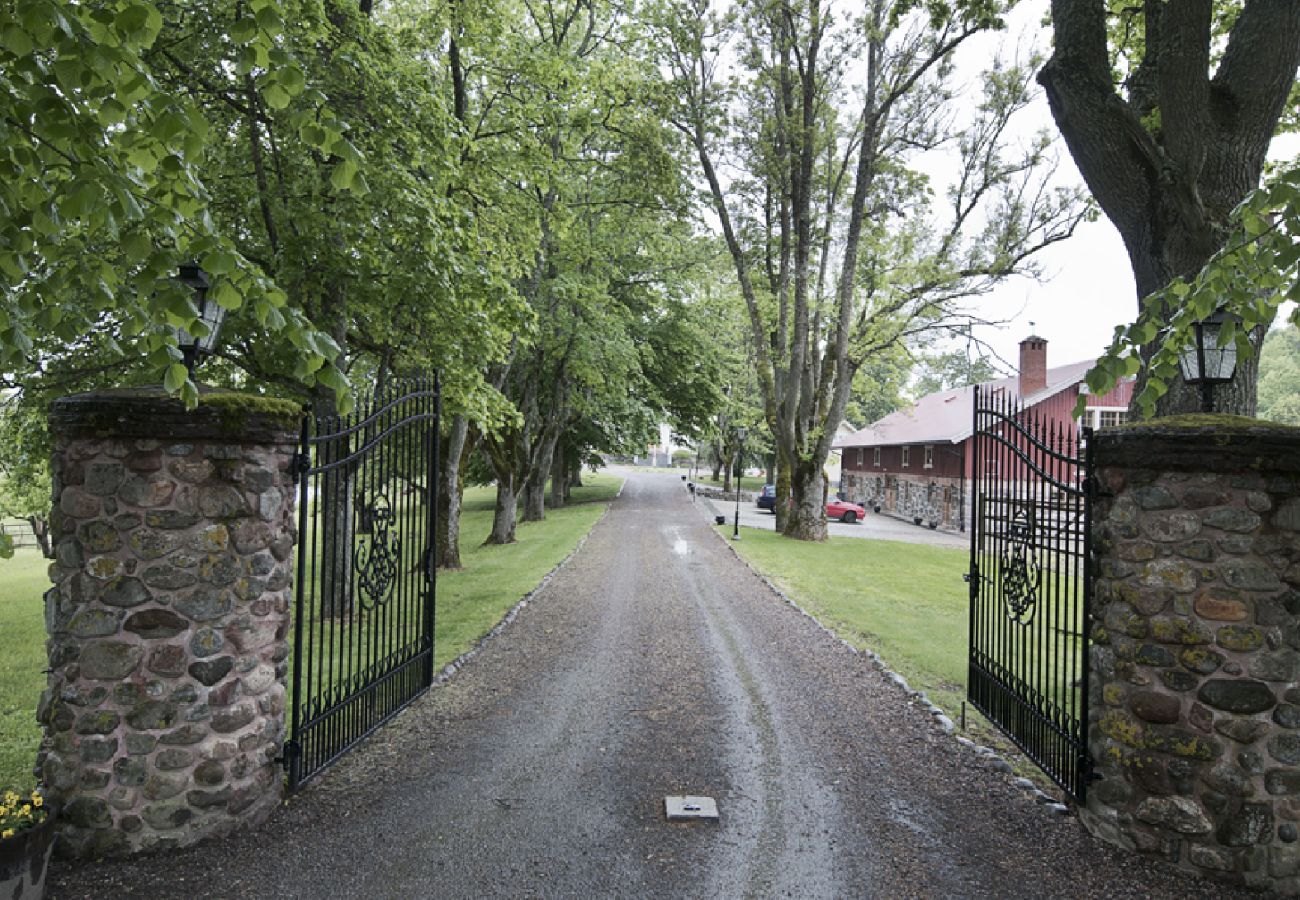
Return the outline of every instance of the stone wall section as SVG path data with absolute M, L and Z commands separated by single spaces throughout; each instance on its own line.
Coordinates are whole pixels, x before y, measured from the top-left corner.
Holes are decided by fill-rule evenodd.
M 77 856 L 115 855 L 177 847 L 262 821 L 282 799 L 282 773 L 276 761 L 283 739 L 294 529 L 291 431 L 258 443 L 240 442 L 213 416 L 208 439 L 192 426 L 182 440 L 58 433 L 53 463 L 56 555 L 46 600 L 50 678 L 37 715 L 47 729 L 38 764 L 48 790 L 60 807 L 60 848 Z M 166 422 L 135 422 L 133 428 L 167 432 Z
M 1203 428 L 1143 427 L 1098 433 L 1095 442 L 1099 497 L 1094 507 L 1096 570 L 1092 658 L 1090 745 L 1100 779 L 1090 786 L 1082 821 L 1098 837 L 1201 874 L 1293 893 L 1300 891 L 1300 494 L 1300 433 L 1270 428 Z

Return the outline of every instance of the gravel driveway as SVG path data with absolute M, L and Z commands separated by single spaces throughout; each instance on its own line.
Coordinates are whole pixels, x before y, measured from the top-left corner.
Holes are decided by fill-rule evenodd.
M 1178 877 L 1092 842 L 1073 817 L 1053 815 L 946 735 L 873 667 L 784 603 L 734 557 L 676 481 L 636 474 L 578 554 L 497 638 L 445 685 L 437 688 L 278 812 L 263 829 L 198 848 L 135 861 L 54 868 L 53 897 L 577 897 L 1226 897 L 1223 888 Z M 721 821 L 678 824 L 664 820 L 663 796 L 680 792 L 717 797 Z

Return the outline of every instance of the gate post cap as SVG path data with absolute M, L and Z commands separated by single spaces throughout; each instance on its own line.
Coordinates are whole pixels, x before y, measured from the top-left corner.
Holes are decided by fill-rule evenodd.
M 1222 414 L 1187 414 L 1130 423 L 1093 432 L 1091 440 L 1098 454 L 1097 463 L 1103 466 L 1128 466 L 1139 469 L 1161 468 L 1176 471 L 1232 472 L 1243 470 L 1286 472 L 1300 472 L 1300 428 L 1241 416 Z
M 232 443 L 291 443 L 296 441 L 302 412 L 300 404 L 289 400 L 201 386 L 198 406 L 191 410 L 160 386 L 109 389 L 72 395 L 56 400 L 50 407 L 49 424 L 55 435 L 71 438 L 134 438 L 182 440 L 216 438 Z

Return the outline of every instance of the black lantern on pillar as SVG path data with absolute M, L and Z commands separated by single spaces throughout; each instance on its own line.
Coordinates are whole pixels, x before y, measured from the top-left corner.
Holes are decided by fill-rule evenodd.
M 1213 407 L 1213 385 L 1230 382 L 1236 369 L 1237 355 L 1235 340 L 1220 341 L 1222 327 L 1226 324 L 1239 322 L 1240 318 L 1220 308 L 1209 316 L 1193 324 L 1194 344 L 1183 351 L 1180 357 L 1180 366 L 1184 382 L 1201 385 L 1203 412 L 1211 412 Z
M 200 357 L 212 353 L 225 317 L 225 309 L 207 294 L 211 284 L 207 275 L 197 263 L 183 263 L 179 269 L 178 280 L 193 290 L 200 320 L 206 327 L 206 333 L 201 336 L 194 336 L 181 327 L 177 329 L 177 341 L 182 353 L 184 363 L 192 379 Z

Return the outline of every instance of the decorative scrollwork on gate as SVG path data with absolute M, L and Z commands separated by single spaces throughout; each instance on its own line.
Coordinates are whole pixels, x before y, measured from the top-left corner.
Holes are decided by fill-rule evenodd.
M 386 602 L 399 573 L 401 550 L 400 536 L 390 533 L 395 517 L 385 493 L 377 493 L 360 511 L 362 536 L 356 546 L 354 564 L 363 608 L 368 609 Z
M 1032 619 L 1038 602 L 1042 579 L 1042 571 L 1036 560 L 1031 557 L 1035 530 L 1033 516 L 1029 509 L 1023 507 L 1016 510 L 1008 527 L 1008 543 L 1003 553 L 999 572 L 1003 598 L 1009 618 L 1020 624 L 1026 624 Z

